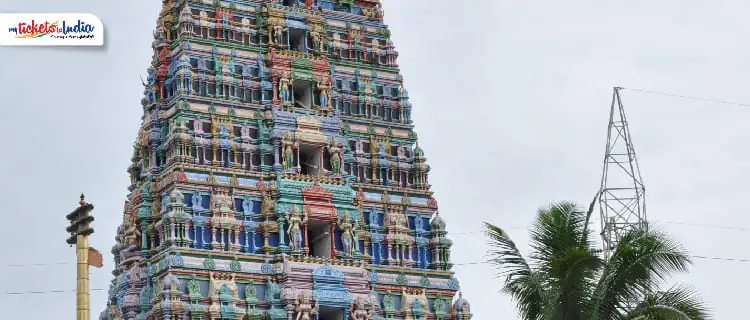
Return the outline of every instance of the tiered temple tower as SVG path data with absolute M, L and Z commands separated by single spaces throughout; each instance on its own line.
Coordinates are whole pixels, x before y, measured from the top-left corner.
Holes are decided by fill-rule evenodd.
M 425 319 L 470 320 L 470 306 L 461 296 L 453 302 L 460 285 L 453 274 L 445 222 L 440 217 L 428 181 L 429 168 L 412 126 L 411 107 L 396 61 L 397 56 L 378 0 L 164 0 L 152 44 L 154 55 L 144 84 L 143 119 L 129 169 L 131 184 L 113 252 L 116 266 L 107 306 L 99 319 L 233 319 L 306 320 Z

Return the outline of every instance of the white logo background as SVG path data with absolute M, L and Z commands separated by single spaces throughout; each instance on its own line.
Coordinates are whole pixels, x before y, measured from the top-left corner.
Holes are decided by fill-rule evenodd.
M 14 13 L 10 14 L 0 14 L 0 45 L 11 46 L 103 46 L 104 42 L 104 26 L 100 19 L 94 15 L 89 13 Z M 59 21 L 58 27 L 62 27 L 63 20 L 69 26 L 73 26 L 77 24 L 79 20 L 93 28 L 93 31 L 89 33 L 68 33 L 69 37 L 55 37 L 48 35 L 36 38 L 16 38 L 17 34 L 10 29 L 19 27 L 19 23 L 31 24 L 32 20 L 37 24 Z

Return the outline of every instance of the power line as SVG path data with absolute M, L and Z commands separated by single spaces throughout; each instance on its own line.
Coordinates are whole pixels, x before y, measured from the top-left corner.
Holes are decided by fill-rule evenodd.
M 60 293 L 76 292 L 76 290 L 50 290 L 46 291 L 38 291 L 16 292 L 5 292 L 4 295 L 18 295 L 39 294 Z M 96 288 L 95 289 L 91 289 L 88 291 L 104 291 L 107 289 Z
M 750 262 L 750 259 L 741 259 L 731 258 L 715 257 L 705 256 L 691 255 L 691 257 L 700 259 L 713 260 L 722 261 L 741 262 L 746 262 L 744 263 Z
M 750 107 L 750 104 L 734 102 L 730 101 L 716 99 L 699 97 L 668 93 L 650 90 L 631 88 L 619 87 L 625 90 L 634 91 L 651 94 L 658 95 L 666 96 L 684 99 L 715 103 L 725 104 L 746 107 Z
M 488 261 L 480 261 L 476 262 L 460 263 L 455 263 L 452 265 L 457 266 L 463 266 L 474 265 L 487 264 L 491 263 Z
M 448 234 L 450 235 L 468 235 L 480 233 L 484 234 L 484 231 L 467 231 L 463 232 L 452 232 Z M 529 227 L 527 226 L 515 226 L 517 227 L 503 228 L 503 230 L 513 230 L 526 229 Z
M 698 259 L 719 261 L 747 263 L 750 262 L 750 259 L 729 258 L 721 257 L 706 256 L 696 255 L 689 255 L 689 257 Z M 476 261 L 478 262 L 459 263 L 455 263 L 452 265 L 457 266 L 481 265 L 484 264 L 491 264 L 491 261 Z
M 649 222 L 678 225 L 679 225 L 708 228 L 739 231 L 746 232 L 750 232 L 750 229 L 723 225 L 707 224 L 684 222 L 675 221 L 659 220 L 649 220 Z M 479 234 L 484 235 L 485 231 L 483 230 L 476 230 L 474 231 L 470 231 L 453 233 L 449 233 L 449 236 L 454 235 L 477 235 Z M 502 228 L 503 230 L 526 229 L 531 226 L 523 226 L 521 227 Z
M 717 225 L 708 224 L 692 223 L 681 222 L 673 221 L 651 220 L 649 221 L 651 222 L 655 222 L 660 223 L 680 225 L 693 226 L 697 227 L 712 228 L 728 230 L 743 231 L 745 232 L 750 231 L 750 229 L 729 226 Z
M 54 263 L 46 263 L 26 264 L 14 264 L 0 265 L 0 267 L 24 267 L 43 266 L 64 265 L 69 265 L 74 264 L 71 262 L 58 262 Z

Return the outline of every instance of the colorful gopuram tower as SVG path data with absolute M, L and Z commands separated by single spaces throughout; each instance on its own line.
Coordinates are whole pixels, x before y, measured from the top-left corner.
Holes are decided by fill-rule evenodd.
M 144 84 L 143 117 L 129 169 L 131 185 L 113 252 L 116 266 L 107 306 L 99 319 L 229 319 L 308 320 L 423 319 L 470 320 L 470 304 L 462 298 L 454 299 L 460 287 L 453 273 L 445 223 L 440 217 L 428 181 L 429 168 L 412 126 L 411 107 L 396 62 L 397 55 L 378 0 L 164 0 L 152 44 L 154 55 Z

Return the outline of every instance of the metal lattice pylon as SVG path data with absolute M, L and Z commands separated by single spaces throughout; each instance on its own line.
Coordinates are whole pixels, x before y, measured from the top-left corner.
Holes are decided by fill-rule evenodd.
M 645 190 L 632 141 L 620 95 L 621 88 L 614 87 L 608 129 L 606 152 L 605 153 L 599 198 L 601 233 L 605 258 L 609 258 L 611 253 L 617 246 L 619 238 L 623 233 L 638 227 L 647 229 L 647 223 L 645 201 Z

